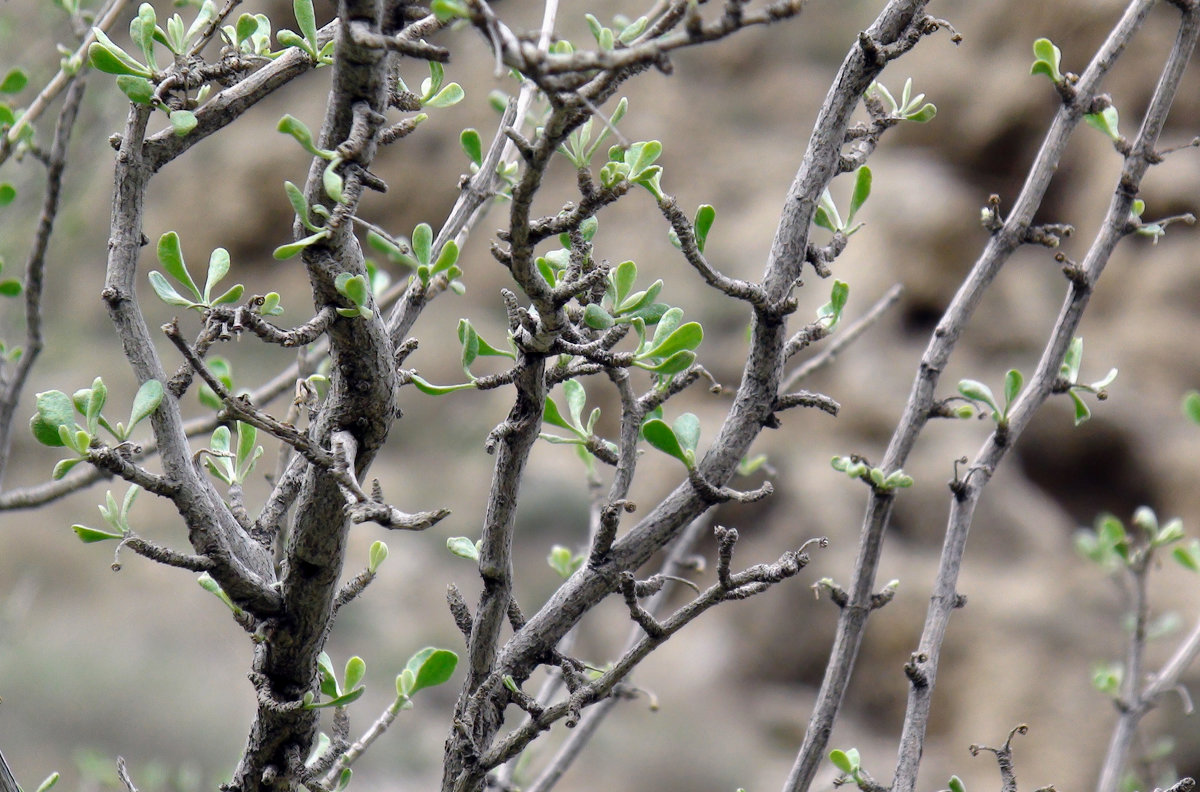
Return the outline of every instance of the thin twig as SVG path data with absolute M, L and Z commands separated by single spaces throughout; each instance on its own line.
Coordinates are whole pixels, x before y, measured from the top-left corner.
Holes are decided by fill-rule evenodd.
M 65 67 L 61 67 L 48 84 L 43 88 L 8 131 L 0 143 L 0 164 L 7 160 L 25 128 L 39 118 L 53 99 L 67 87 L 74 76 Z M 101 12 L 100 17 L 93 27 L 107 32 L 123 11 L 130 0 L 110 0 L 108 7 Z M 96 41 L 94 29 L 89 31 L 78 48 L 67 60 L 80 63 L 82 69 L 90 68 L 87 63 L 87 52 L 90 45 Z
M 951 612 L 959 602 L 955 587 L 975 506 L 992 474 L 1045 400 L 1052 394 L 1062 362 L 1098 280 L 1119 241 L 1123 238 L 1132 203 L 1147 170 L 1155 160 L 1152 154 L 1200 31 L 1200 5 L 1185 13 L 1137 135 L 1125 157 L 1121 174 L 1104 219 L 1074 277 L 1069 279 L 1066 297 L 1035 371 L 1007 415 L 1007 424 L 995 430 L 971 463 L 976 472 L 954 493 L 933 594 L 916 656 L 920 658 L 912 674 L 893 792 L 913 792 L 916 780 L 942 643 Z M 1075 87 L 1085 96 L 1084 88 L 1093 89 L 1103 55 L 1115 60 L 1154 4 L 1134 1 Z M 1114 774 L 1112 786 L 1102 792 L 1110 792 L 1116 785 Z
M 781 383 L 780 390 L 787 391 L 809 376 L 833 363 L 841 351 L 853 343 L 879 320 L 896 303 L 903 292 L 903 288 L 899 283 L 891 287 L 864 315 L 833 336 L 818 354 L 807 360 L 786 376 Z

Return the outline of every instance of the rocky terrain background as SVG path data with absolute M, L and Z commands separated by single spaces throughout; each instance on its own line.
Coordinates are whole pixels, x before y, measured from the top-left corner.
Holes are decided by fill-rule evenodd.
M 977 213 L 992 192 L 1010 206 L 1058 100 L 1045 80 L 1028 75 L 1032 40 L 1048 35 L 1064 50 L 1064 68 L 1080 71 L 1124 6 L 1112 0 L 976 2 L 941 0 L 930 5 L 964 36 L 960 47 L 939 33 L 885 72 L 883 82 L 896 92 L 908 76 L 940 109 L 935 121 L 890 133 L 871 162 L 876 184 L 861 229 L 834 271 L 851 285 L 851 320 L 897 282 L 906 289 L 900 302 L 873 331 L 807 384 L 842 402 L 841 416 L 789 413 L 754 449 L 768 455 L 779 495 L 752 507 L 720 509 L 715 519 L 742 531 L 738 562 L 765 561 L 813 536 L 828 535 L 832 543 L 799 578 L 764 596 L 710 613 L 647 661 L 635 680 L 658 700 L 653 712 L 644 698 L 622 705 L 560 787 L 565 790 L 765 790 L 779 787 L 801 739 L 831 640 L 835 608 L 807 588 L 819 576 L 848 581 L 865 491 L 828 467 L 834 454 L 881 456 L 934 323 L 985 241 Z M 972 791 L 998 785 L 994 761 L 967 753 L 969 743 L 999 744 L 1018 722 L 1032 727 L 1016 746 L 1021 788 L 1085 789 L 1094 783 L 1115 715 L 1111 703 L 1089 686 L 1093 664 L 1119 659 L 1123 647 L 1121 590 L 1072 550 L 1072 533 L 1106 510 L 1123 518 L 1142 503 L 1200 533 L 1200 430 L 1178 414 L 1182 392 L 1200 385 L 1200 278 L 1195 231 L 1175 226 L 1160 244 L 1127 240 L 1105 273 L 1084 323 L 1086 377 L 1121 371 L 1090 423 L 1074 429 L 1066 399 L 1048 404 L 994 479 L 979 509 L 960 585 L 970 602 L 951 622 L 920 786 L 937 791 L 956 772 Z M 36 513 L 0 513 L 0 745 L 25 785 L 61 769 L 67 788 L 93 789 L 115 755 L 125 755 L 143 789 L 211 787 L 235 762 L 254 699 L 245 675 L 252 647 L 221 606 L 182 573 L 129 557 L 114 576 L 108 548 L 76 542 L 69 525 L 96 522 L 99 486 Z M 837 63 L 880 4 L 863 0 L 813 0 L 798 20 L 677 56 L 674 77 L 651 74 L 629 84 L 625 135 L 664 141 L 664 188 L 687 206 L 711 202 L 719 211 L 707 252 L 724 273 L 749 279 L 760 274 L 783 197 Z M 455 514 L 428 535 L 387 535 L 371 525 L 356 529 L 355 557 L 380 537 L 393 549 L 382 576 L 339 621 L 328 649 L 338 664 L 354 653 L 368 660 L 368 694 L 352 713 L 355 734 L 388 702 L 391 681 L 411 652 L 428 644 L 461 648 L 442 597 L 453 580 L 473 599 L 474 570 L 444 550 L 447 535 L 476 535 L 491 465 L 482 441 L 507 410 L 503 391 L 430 398 L 408 389 L 389 453 L 374 468 L 391 500 L 413 509 L 449 506 Z M 318 125 L 327 77 L 307 77 L 168 170 L 154 184 L 147 234 L 177 229 L 194 263 L 222 244 L 249 292 L 282 291 L 288 322 L 305 317 L 302 271 L 269 255 L 291 232 L 281 181 L 303 178 L 307 160 L 273 125 L 285 111 Z M 916 644 L 945 523 L 953 458 L 976 451 L 989 427 L 965 420 L 931 424 L 907 469 L 918 481 L 899 501 L 879 580 L 900 579 L 896 600 L 875 616 L 832 747 L 859 747 L 867 769 L 889 781 L 908 687 L 901 667 Z M 51 258 L 49 345 L 31 391 L 81 388 L 102 372 L 115 394 L 130 388 L 97 294 L 103 279 L 111 154 L 103 138 L 119 129 L 125 108 L 110 79 L 95 76 L 67 178 L 72 193 Z M 469 96 L 381 158 L 379 173 L 392 188 L 366 205 L 372 220 L 398 233 L 444 217 L 466 164 L 457 144 L 458 129 L 495 123 L 483 97 L 512 84 L 493 79 L 485 46 L 470 30 L 447 35 L 462 54 L 447 70 Z M 942 380 L 947 396 L 960 377 L 999 383 L 1007 368 L 1032 369 L 1065 290 L 1049 250 L 1019 252 L 990 291 Z M 747 316 L 699 283 L 675 252 L 645 196 L 634 196 L 601 217 L 598 254 L 667 279 L 674 299 L 707 328 L 701 359 L 723 383 L 736 384 Z M 523 494 L 518 598 L 532 611 L 555 586 L 543 559 L 552 543 L 576 544 L 585 536 L 587 497 L 582 468 L 569 448 L 539 446 Z M 458 381 L 456 322 L 465 315 L 493 342 L 502 338 L 504 273 L 486 251 L 494 213 L 463 252 L 467 295 L 441 297 L 413 331 L 423 345 L 409 362 L 434 382 Z M 355 789 L 419 790 L 435 784 L 453 690 L 437 690 L 422 699 L 357 767 Z M 1081 126 L 1038 219 L 1077 225 L 1064 252 L 1081 258 L 1107 202 L 1121 162 L 1101 133 Z M 1130 133 L 1173 37 L 1176 12 L 1163 3 L 1107 84 Z M 1153 170 L 1145 185 L 1149 217 L 1198 208 L 1200 154 L 1184 150 Z M 40 31 L 54 29 L 51 9 L 11 0 L 0 11 L 0 65 L 42 62 Z M 1178 774 L 1200 773 L 1200 728 L 1172 698 L 1146 723 L 1146 747 L 1170 733 Z M 1200 616 L 1200 579 L 1166 564 L 1152 586 L 1156 613 L 1175 611 L 1186 629 Z M 629 620 L 616 600 L 590 620 L 579 652 L 602 664 L 625 638 Z M 1192 65 L 1163 142 L 1184 144 L 1200 131 L 1200 73 Z M 227 349 L 239 385 L 252 386 L 288 358 L 248 340 Z M 43 481 L 57 457 L 21 438 L 5 487 Z M 135 509 L 135 526 L 164 543 L 183 542 L 175 515 L 146 496 Z M 677 464 L 647 456 L 634 498 L 649 503 L 677 482 Z M 23 258 L 31 206 L 6 209 L 0 249 L 11 265 Z M 724 397 L 697 393 L 689 403 L 711 436 L 725 407 Z M 584 7 L 566 3 L 559 18 L 562 35 L 585 41 Z M 826 301 L 829 285 L 808 274 L 800 317 Z M 569 196 L 571 172 L 564 161 L 540 208 Z M 496 8 L 531 26 L 541 14 L 533 3 Z M 637 15 L 636 5 L 612 2 L 596 13 Z M 145 289 L 151 323 L 171 318 Z M 593 396 L 612 420 L 612 399 L 597 385 Z M 556 732 L 533 758 L 535 768 L 562 735 Z M 1167 638 L 1151 654 L 1162 660 L 1173 641 Z M 831 766 L 814 789 L 831 788 Z M 18 316 L 2 317 L 14 337 Z

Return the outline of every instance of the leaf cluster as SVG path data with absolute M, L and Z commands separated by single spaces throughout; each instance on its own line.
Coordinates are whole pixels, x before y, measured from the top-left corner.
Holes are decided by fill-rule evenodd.
M 121 443 L 128 441 L 135 427 L 157 409 L 163 397 L 163 385 L 157 380 L 148 380 L 142 384 L 134 398 L 128 422 L 112 424 L 101 412 L 107 402 L 108 390 L 102 379 L 97 376 L 91 388 L 80 389 L 70 396 L 57 389 L 36 394 L 36 412 L 30 422 L 31 431 L 38 442 L 50 447 L 65 447 L 75 452 L 77 456 L 61 460 L 55 465 L 53 479 L 60 479 L 76 465 L 87 458 L 88 449 L 98 440 L 99 429 L 103 428 Z M 76 415 L 82 416 L 84 424 L 77 423 Z

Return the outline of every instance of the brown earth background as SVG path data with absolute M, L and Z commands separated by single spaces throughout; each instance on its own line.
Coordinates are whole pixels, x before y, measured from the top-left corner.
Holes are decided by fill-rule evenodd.
M 1079 72 L 1121 11 L 1114 0 L 945 2 L 929 7 L 963 33 L 961 47 L 939 33 L 885 71 L 883 82 L 896 92 L 909 75 L 940 109 L 934 122 L 895 129 L 871 160 L 876 188 L 835 275 L 851 284 L 851 320 L 896 282 L 906 287 L 902 301 L 873 331 L 807 385 L 841 401 L 841 416 L 791 412 L 753 448 L 769 455 L 779 494 L 755 507 L 722 508 L 715 519 L 742 532 L 736 563 L 765 561 L 815 535 L 832 541 L 797 580 L 704 617 L 643 664 L 635 682 L 656 696 L 623 704 L 559 787 L 565 790 L 770 790 L 781 785 L 800 741 L 831 641 L 834 607 L 807 587 L 821 576 L 847 582 L 866 493 L 827 463 L 834 454 L 882 455 L 932 326 L 985 241 L 978 210 L 992 192 L 1010 206 L 1058 100 L 1045 79 L 1028 76 L 1033 39 L 1048 35 L 1064 50 L 1064 68 Z M 1121 657 L 1122 594 L 1105 574 L 1073 552 L 1072 533 L 1106 510 L 1126 518 L 1142 503 L 1200 533 L 1200 430 L 1179 415 L 1180 396 L 1200 384 L 1200 273 L 1195 232 L 1176 226 L 1156 248 L 1142 238 L 1125 241 L 1106 271 L 1084 321 L 1084 377 L 1099 378 L 1113 365 L 1121 374 L 1090 422 L 1074 429 L 1065 398 L 1047 405 L 994 479 L 978 511 L 960 584 L 969 601 L 949 627 L 920 788 L 938 790 L 956 772 L 972 791 L 998 786 L 994 761 L 967 753 L 970 743 L 998 744 L 1018 722 L 1032 728 L 1016 745 L 1022 788 L 1085 789 L 1094 783 L 1116 713 L 1090 683 L 1092 665 Z M 97 525 L 100 485 L 40 511 L 0 515 L 0 745 L 26 788 L 58 769 L 65 789 L 95 790 L 120 754 L 144 790 L 212 788 L 235 764 L 252 714 L 248 640 L 222 606 L 183 573 L 128 556 L 119 575 L 110 572 L 111 546 L 79 544 L 69 529 L 75 521 Z M 719 210 L 707 252 L 722 272 L 747 279 L 760 275 L 784 194 L 837 64 L 879 2 L 814 0 L 798 20 L 674 57 L 676 75 L 647 74 L 627 85 L 631 111 L 621 126 L 628 138 L 663 140 L 664 188 L 688 208 L 707 201 Z M 409 655 L 426 644 L 462 648 L 443 600 L 448 582 L 475 598 L 474 570 L 445 551 L 446 536 L 477 536 L 491 464 L 482 441 L 506 413 L 505 391 L 430 398 L 406 388 L 391 444 L 374 468 L 391 500 L 407 509 L 452 507 L 453 515 L 427 535 L 389 535 L 371 525 L 355 528 L 352 558 L 363 564 L 371 541 L 388 540 L 392 555 L 366 596 L 341 615 L 328 648 L 337 666 L 354 653 L 367 660 L 367 695 L 351 712 L 355 735 L 388 703 L 393 678 Z M 298 81 L 154 180 L 146 234 L 177 230 L 195 270 L 214 246 L 227 246 L 248 292 L 282 291 L 288 324 L 303 321 L 307 299 L 300 265 L 272 261 L 270 250 L 289 239 L 291 216 L 280 183 L 303 178 L 308 160 L 273 124 L 287 111 L 318 127 L 328 76 L 317 72 Z M 901 580 L 897 599 L 874 617 L 832 747 L 859 747 L 868 770 L 889 781 L 907 688 L 902 668 L 919 635 L 946 516 L 951 460 L 979 448 L 988 425 L 964 421 L 931 423 L 907 468 L 918 484 L 899 499 L 879 581 Z M 70 195 L 50 257 L 47 346 L 20 414 L 27 416 L 34 391 L 83 388 L 103 372 L 115 405 L 127 403 L 130 381 L 101 305 L 112 154 L 104 139 L 121 127 L 125 106 L 110 78 L 94 75 L 66 179 Z M 483 97 L 497 87 L 483 42 L 470 30 L 445 35 L 458 54 L 446 71 L 469 95 L 382 156 L 378 171 L 392 189 L 368 200 L 362 214 L 398 234 L 444 217 L 466 164 L 456 140 L 460 128 L 495 124 Z M 986 297 L 942 380 L 945 396 L 960 377 L 999 383 L 1007 368 L 1032 370 L 1065 289 L 1051 251 L 1027 249 L 1015 256 Z M 647 195 L 633 195 L 602 216 L 597 254 L 614 262 L 632 258 L 707 330 L 701 359 L 723 383 L 736 384 L 744 344 L 745 310 L 717 299 L 677 256 Z M 540 444 L 521 495 L 517 596 L 532 612 L 555 585 L 543 559 L 552 544 L 578 545 L 587 530 L 583 467 L 568 448 Z M 414 329 L 422 347 L 409 362 L 435 383 L 460 380 L 455 323 L 467 315 L 493 344 L 501 340 L 504 314 L 497 292 L 510 280 L 487 252 L 487 236 L 500 222 L 498 209 L 471 239 L 462 257 L 468 294 L 442 296 Z M 455 684 L 424 694 L 356 768 L 355 790 L 435 789 Z M 1038 219 L 1076 224 L 1064 252 L 1079 259 L 1108 202 L 1121 161 L 1101 133 L 1080 127 Z M 1107 84 L 1130 135 L 1174 35 L 1177 11 L 1161 3 Z M 0 66 L 22 64 L 44 83 L 56 58 L 46 43 L 67 35 L 50 3 L 9 0 L 0 8 Z M 1148 218 L 1198 208 L 1200 154 L 1175 153 L 1145 181 Z M 29 199 L 0 213 L 0 251 L 13 270 L 24 257 L 40 189 L 38 168 L 8 164 L 4 173 Z M 1200 773 L 1200 724 L 1172 697 L 1147 721 L 1146 746 L 1171 733 L 1178 773 Z M 1155 613 L 1176 612 L 1186 630 L 1200 615 L 1200 579 L 1167 563 L 1153 578 Z M 602 664 L 625 638 L 629 619 L 615 598 L 589 618 L 580 653 Z M 1200 131 L 1200 72 L 1191 66 L 1164 136 L 1165 145 L 1183 144 Z M 253 387 L 289 359 L 249 339 L 227 347 L 239 386 Z M 11 488 L 47 479 L 56 456 L 21 433 L 4 484 Z M 184 536 L 171 509 L 145 495 L 134 510 L 134 526 L 153 539 L 180 547 Z M 648 453 L 633 499 L 648 505 L 678 482 L 678 465 Z M 697 411 L 710 438 L 728 402 L 699 392 L 671 407 Z M 571 172 L 563 161 L 538 207 L 548 212 L 571 195 Z M 570 2 L 560 12 L 560 34 L 585 42 L 584 7 Z M 800 318 L 828 299 L 828 285 L 807 274 Z M 537 4 L 499 4 L 515 28 L 537 23 Z M 590 387 L 610 430 L 616 405 L 600 383 Z M 151 324 L 173 315 L 144 288 Z M 534 750 L 534 770 L 563 735 L 561 727 Z M 5 304 L 4 337 L 18 338 L 20 316 Z M 638 14 L 637 5 L 612 2 L 597 15 Z M 1152 669 L 1179 636 L 1152 645 Z M 278 2 L 266 9 L 280 26 L 290 10 Z M 834 772 L 828 765 L 813 789 L 830 790 Z M 423 67 L 412 64 L 405 78 L 419 84 Z

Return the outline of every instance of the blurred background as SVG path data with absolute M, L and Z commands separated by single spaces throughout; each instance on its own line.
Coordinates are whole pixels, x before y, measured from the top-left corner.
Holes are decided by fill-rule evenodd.
M 871 332 L 805 385 L 840 401 L 840 417 L 793 410 L 751 450 L 768 456 L 777 495 L 754 506 L 718 508 L 715 519 L 742 532 L 734 566 L 771 560 L 815 535 L 832 540 L 801 575 L 766 594 L 710 612 L 642 664 L 633 682 L 654 695 L 621 704 L 559 787 L 572 790 L 768 790 L 780 786 L 794 758 L 827 657 L 837 610 L 808 587 L 821 576 L 848 583 L 866 491 L 828 466 L 834 454 L 882 455 L 932 328 L 987 238 L 977 216 L 992 192 L 1009 208 L 1059 99 L 1044 78 L 1029 76 L 1032 40 L 1046 35 L 1063 49 L 1063 69 L 1080 72 L 1125 5 L 1111 0 L 976 2 L 938 0 L 929 7 L 964 36 L 957 47 L 941 32 L 885 71 L 881 81 L 897 95 L 907 77 L 939 107 L 935 121 L 894 129 L 871 160 L 876 188 L 859 218 L 866 222 L 833 270 L 851 286 L 848 321 L 899 282 L 905 295 Z M 1090 421 L 1076 429 L 1065 397 L 1047 404 L 996 475 L 977 512 L 959 588 L 970 600 L 952 619 L 936 693 L 920 788 L 941 790 L 953 772 L 973 790 L 999 784 L 994 761 L 967 753 L 970 743 L 997 745 L 1020 722 L 1031 728 L 1015 745 L 1022 788 L 1084 789 L 1095 782 L 1116 712 L 1090 684 L 1093 667 L 1122 657 L 1124 594 L 1106 573 L 1073 551 L 1073 533 L 1106 511 L 1127 519 L 1142 503 L 1200 533 L 1200 430 L 1179 414 L 1181 395 L 1200 384 L 1200 275 L 1194 231 L 1175 226 L 1157 246 L 1139 237 L 1125 241 L 1104 274 L 1084 321 L 1084 380 L 1121 372 Z M 252 718 L 251 644 L 223 606 L 184 573 L 127 554 L 114 575 L 111 545 L 81 545 L 69 526 L 101 523 L 95 507 L 111 484 L 99 484 L 39 511 L 0 513 L 0 746 L 27 790 L 58 769 L 68 790 L 114 783 L 113 760 L 122 754 L 143 790 L 210 788 L 230 775 Z M 838 62 L 882 4 L 863 0 L 813 0 L 798 19 L 675 56 L 673 77 L 650 72 L 628 83 L 627 138 L 663 140 L 663 185 L 688 211 L 709 202 L 718 210 L 706 253 L 718 269 L 740 279 L 760 276 L 783 198 Z M 477 574 L 444 548 L 448 536 L 478 537 L 491 466 L 483 440 L 508 411 L 506 390 L 432 397 L 405 388 L 389 446 L 373 468 L 389 500 L 408 510 L 451 507 L 453 515 L 427 534 L 391 535 L 371 524 L 354 528 L 349 576 L 365 565 L 371 541 L 387 540 L 392 554 L 367 594 L 341 614 L 327 648 L 338 668 L 354 653 L 366 658 L 368 692 L 350 713 L 355 736 L 391 701 L 392 681 L 410 654 L 426 645 L 462 649 L 443 597 L 453 581 L 474 605 Z M 286 326 L 306 320 L 309 306 L 301 265 L 271 259 L 271 249 L 291 239 L 291 213 L 281 182 L 305 177 L 308 157 L 273 126 L 288 111 L 318 129 L 329 75 L 319 71 L 294 82 L 153 180 L 146 236 L 177 230 L 194 271 L 217 245 L 231 250 L 234 278 L 251 293 L 282 292 Z M 918 484 L 899 498 L 878 582 L 901 581 L 896 600 L 874 616 L 831 747 L 858 747 L 867 771 L 889 783 L 908 685 L 901 668 L 918 641 L 947 512 L 953 458 L 976 453 L 991 422 L 931 422 L 906 468 Z M 112 154 L 106 139 L 122 127 L 126 104 L 109 77 L 93 74 L 65 180 L 68 196 L 49 257 L 46 346 L 19 414 L 26 420 L 35 391 L 84 388 L 103 372 L 114 405 L 128 404 L 132 383 L 98 296 L 104 277 Z M 439 38 L 456 53 L 446 76 L 465 85 L 467 101 L 440 112 L 376 162 L 390 192 L 368 197 L 361 214 L 396 234 L 444 219 L 468 164 L 457 143 L 461 128 L 494 129 L 487 92 L 515 86 L 494 76 L 485 43 L 469 29 Z M 1051 250 L 1020 250 L 989 291 L 942 379 L 943 396 L 966 376 L 998 387 L 1007 368 L 1032 371 L 1066 288 Z M 701 360 L 723 384 L 737 385 L 749 315 L 702 284 L 667 240 L 666 225 L 640 190 L 600 216 L 597 256 L 638 262 L 644 280 L 667 279 L 665 298 L 705 325 Z M 569 447 L 538 444 L 521 494 L 517 596 L 526 613 L 536 610 L 558 582 L 544 559 L 554 543 L 578 548 L 586 535 L 588 497 L 583 466 Z M 497 292 L 511 281 L 487 251 L 505 209 L 498 205 L 463 250 L 465 296 L 442 295 L 412 331 L 422 344 L 407 364 L 435 383 L 461 382 L 455 326 L 466 316 L 493 345 L 503 341 L 504 311 Z M 438 784 L 442 746 L 460 675 L 444 688 L 426 691 L 355 768 L 358 789 L 423 790 Z M 1121 161 L 1103 134 L 1081 125 L 1051 187 L 1038 220 L 1076 225 L 1063 252 L 1082 259 L 1115 185 Z M 9 0 L 0 11 L 0 66 L 31 70 L 25 103 L 58 65 L 51 43 L 70 37 L 61 11 L 49 3 Z M 1161 3 L 1106 84 L 1131 137 L 1174 36 L 1178 12 Z M 1200 728 L 1171 697 L 1146 721 L 1138 755 L 1166 755 L 1141 775 L 1144 788 L 1200 771 Z M 0 251 L 13 275 L 25 257 L 42 190 L 40 166 L 8 162 L 2 175 L 22 193 L 0 216 Z M 1150 171 L 1143 194 L 1149 219 L 1198 208 L 1200 157 L 1186 149 Z M 1165 563 L 1151 584 L 1154 615 L 1175 613 L 1182 630 L 1151 645 L 1153 670 L 1200 615 L 1200 580 Z M 613 599 L 587 618 L 577 653 L 598 665 L 612 659 L 630 629 L 625 607 Z M 291 359 L 249 338 L 223 348 L 239 387 L 254 388 Z M 14 489 L 46 480 L 57 456 L 19 431 L 3 486 Z M 1186 144 L 1200 130 L 1200 74 L 1191 66 L 1163 137 L 1163 146 Z M 633 496 L 643 512 L 681 479 L 677 462 L 647 451 Z M 187 540 L 171 508 L 143 495 L 131 522 L 145 536 L 179 548 Z M 611 0 L 599 5 L 563 4 L 558 33 L 583 45 L 591 40 L 582 14 L 638 16 L 639 5 Z M 667 408 L 701 415 L 705 449 L 729 403 L 699 386 Z M 557 163 L 537 210 L 552 214 L 574 191 L 566 160 Z M 798 322 L 826 301 L 830 285 L 807 272 Z M 606 381 L 586 382 L 608 433 L 617 408 Z M 538 24 L 538 4 L 496 4 L 515 30 Z M 533 748 L 528 771 L 535 774 L 566 732 L 561 726 Z M 141 280 L 150 326 L 173 316 Z M 18 306 L 5 301 L 2 337 L 20 338 Z M 287 27 L 289 4 L 246 5 Z M 419 85 L 425 66 L 406 64 L 405 81 Z M 247 494 L 253 510 L 267 489 L 260 478 Z M 827 765 L 813 789 L 830 790 L 835 771 Z M 844 176 L 832 189 L 843 207 L 851 186 Z M 168 370 L 178 360 L 163 343 Z

